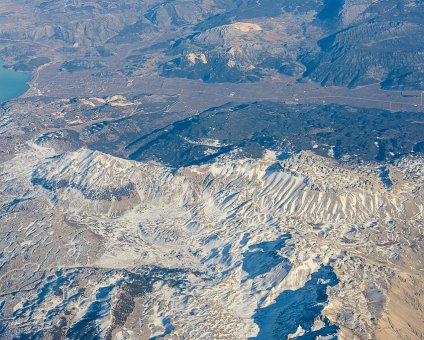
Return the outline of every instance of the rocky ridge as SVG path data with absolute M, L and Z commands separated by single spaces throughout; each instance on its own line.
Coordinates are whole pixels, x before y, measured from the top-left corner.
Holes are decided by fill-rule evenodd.
M 70 336 L 77 331 L 87 335 L 96 330 L 102 334 L 120 339 L 126 334 L 135 338 L 169 334 L 194 337 L 223 336 L 229 338 L 253 337 L 261 332 L 259 315 L 272 308 L 281 308 L 278 298 L 286 292 L 320 287 L 328 281 L 326 307 L 310 317 L 317 325 L 303 331 L 329 330 L 330 324 L 337 325 L 341 337 L 372 337 L 378 329 L 380 320 L 393 320 L 388 304 L 392 282 L 408 276 L 422 283 L 422 216 L 423 212 L 422 159 L 415 156 L 406 157 L 389 168 L 393 185 L 389 188 L 381 181 L 379 168 L 370 164 L 357 168 L 305 152 L 280 161 L 271 151 L 262 159 L 223 159 L 213 163 L 174 170 L 155 163 L 139 163 L 84 149 L 59 155 L 50 149 L 34 146 L 2 165 L 2 225 L 9 230 L 4 230 L 2 266 L 2 309 L 4 334 L 52 334 L 59 331 Z M 398 317 L 385 332 L 396 334 L 398 324 L 419 335 L 420 326 Z M 277 334 L 294 334 L 299 325 L 274 323 L 272 327 Z M 123 293 L 134 308 L 124 313 L 118 307 Z M 404 300 L 405 309 L 422 304 L 422 294 L 411 300 Z M 338 279 L 315 279 L 325 272 L 324 268 L 332 268 Z M 258 268 L 249 260 L 262 255 L 261 263 L 270 263 Z M 92 303 L 101 305 L 100 312 L 90 313 Z M 25 260 L 29 256 L 40 264 L 33 266 Z M 143 318 L 142 327 L 133 326 Z M 18 273 L 14 268 L 27 268 Z

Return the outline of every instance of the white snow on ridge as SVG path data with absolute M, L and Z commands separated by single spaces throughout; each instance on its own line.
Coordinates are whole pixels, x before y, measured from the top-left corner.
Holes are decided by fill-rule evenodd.
M 359 168 L 337 166 L 335 162 L 306 152 L 283 161 L 277 161 L 275 153 L 269 151 L 263 159 L 221 160 L 213 164 L 182 168 L 175 172 L 159 164 L 135 162 L 116 158 L 99 152 L 83 149 L 56 157 L 46 150 L 39 150 L 38 156 L 20 155 L 2 166 L 2 191 L 13 192 L 18 177 L 22 189 L 37 202 L 37 210 L 26 215 L 29 220 L 43 213 L 48 221 L 38 222 L 48 226 L 53 238 L 59 236 L 63 243 L 43 240 L 36 232 L 20 245 L 24 250 L 45 255 L 44 267 L 57 265 L 49 253 L 61 252 L 61 267 L 68 268 L 82 267 L 103 270 L 131 270 L 144 266 L 187 271 L 188 284 L 181 286 L 158 282 L 146 296 L 143 309 L 135 308 L 129 319 L 145 315 L 150 335 L 161 335 L 170 329 L 197 338 L 219 334 L 232 338 L 244 338 L 254 336 L 259 332 L 253 317 L 258 309 L 273 305 L 277 297 L 284 291 L 300 289 L 321 266 L 330 264 L 338 269 L 341 282 L 345 279 L 341 268 L 352 265 L 348 253 L 386 261 L 401 253 L 401 244 L 385 242 L 391 237 L 385 221 L 402 221 L 398 228 L 413 225 L 422 211 L 423 198 L 415 191 L 422 179 L 409 177 L 416 161 L 407 159 L 390 169 L 395 177 L 390 191 L 380 181 L 378 171 L 370 166 Z M 245 255 L 256 245 L 277 240 L 286 233 L 291 235 L 279 252 L 282 263 L 271 263 L 269 268 L 256 275 L 247 272 Z M 134 338 L 138 337 L 127 324 L 117 334 L 117 339 L 131 333 Z M 384 282 L 386 273 L 377 271 L 366 275 Z M 19 164 L 19 176 L 4 170 Z M 362 304 L 361 287 L 358 291 L 355 303 Z M 42 252 L 46 242 L 51 248 L 47 255 Z M 43 312 L 38 309 L 39 318 L 43 319 Z M 339 301 L 330 293 L 331 301 Z M 61 305 L 59 299 L 51 305 Z M 101 321 L 107 326 L 110 319 Z

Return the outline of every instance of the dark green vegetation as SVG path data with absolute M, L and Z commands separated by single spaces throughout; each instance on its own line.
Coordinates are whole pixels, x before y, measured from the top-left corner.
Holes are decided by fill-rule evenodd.
M 31 57 L 27 58 L 24 58 L 19 62 L 14 65 L 14 69 L 20 71 L 32 71 L 50 62 L 50 59 L 47 57 L 36 57 L 32 58 Z
M 377 83 L 384 89 L 423 90 L 424 2 L 416 0 L 365 1 L 361 0 L 272 0 L 208 1 L 158 0 L 146 2 L 132 0 L 118 3 L 106 0 L 78 2 L 33 0 L 15 11 L 0 11 L 3 22 L 0 32 L 0 57 L 20 70 L 34 70 L 53 61 L 69 72 L 90 72 L 98 77 L 113 79 L 119 76 L 158 73 L 163 76 L 196 79 L 211 83 L 223 83 L 256 82 L 262 78 L 280 74 L 288 75 L 295 80 L 312 80 L 327 86 L 332 85 L 354 87 Z M 233 23 L 251 23 L 259 26 L 261 30 L 240 30 L 233 27 Z M 205 55 L 207 63 L 190 61 L 187 57 L 191 53 Z
M 132 339 L 203 338 L 242 339 L 257 335 L 257 339 L 315 338 L 408 339 L 424 334 L 417 312 L 424 304 L 423 296 L 422 161 L 424 138 L 424 0 L 0 0 L 0 58 L 11 68 L 0 68 L 0 222 L 0 292 L 0 339 Z M 375 336 L 374 328 L 390 332 L 397 335 Z M 274 151 L 281 163 L 272 157 L 253 161 Z M 338 161 L 315 157 L 312 152 Z M 182 168 L 205 163 L 202 168 Z
M 261 102 L 236 106 L 231 105 L 209 110 L 197 116 L 178 122 L 147 135 L 142 136 L 126 146 L 129 158 L 141 160 L 154 159 L 175 166 L 182 166 L 204 162 L 235 149 L 241 150 L 243 155 L 250 157 L 261 157 L 265 148 L 293 152 L 308 149 L 325 156 L 332 154 L 337 160 L 346 154 L 355 159 L 385 161 L 399 155 L 411 152 L 416 145 L 423 141 L 422 126 L 416 121 L 421 119 L 417 113 L 395 113 L 379 110 L 370 110 L 336 105 L 320 106 L 290 106 L 279 103 Z M 209 146 L 206 140 L 218 140 L 222 146 Z
M 166 0 L 113 2 L 108 0 L 78 2 L 33 0 L 11 11 L 11 4 L 0 5 L 0 16 L 3 22 L 0 32 L 0 56 L 17 70 L 31 70 L 35 75 L 30 94 L 50 97 L 32 97 L 19 109 L 21 104 L 4 108 L 15 112 L 13 117 L 17 119 L 19 110 L 23 138 L 35 137 L 37 143 L 55 146 L 64 151 L 85 146 L 123 157 L 140 160 L 158 160 L 174 166 L 188 165 L 211 160 L 222 154 L 237 150 L 239 155 L 259 157 L 266 147 L 288 152 L 311 149 L 320 154 L 341 159 L 355 159 L 384 161 L 408 152 L 423 152 L 422 113 L 401 113 L 359 108 L 363 105 L 411 111 L 420 104 L 420 92 L 410 93 L 401 98 L 370 87 L 356 90 L 323 88 L 318 84 L 344 86 L 349 88 L 378 83 L 384 89 L 423 90 L 423 73 L 424 5 L 422 1 L 406 0 L 369 1 L 357 0 L 286 0 L 196 1 Z M 141 93 L 149 93 L 173 99 L 155 108 L 151 101 L 125 109 L 109 105 L 90 107 L 78 103 L 78 98 L 105 97 L 121 94 L 134 99 Z M 331 96 L 335 96 L 332 101 L 353 106 L 336 105 L 322 106 L 304 104 L 329 102 Z M 208 109 L 231 100 L 247 105 L 230 104 L 216 109 Z M 55 102 L 49 115 L 43 110 L 50 100 Z M 296 102 L 304 105 L 285 105 L 274 101 Z M 60 99 L 73 98 L 69 104 L 60 104 Z M 38 117 L 43 112 L 41 133 Z M 14 143 L 8 140 L 8 148 L 13 148 Z
M 366 5 L 362 2 L 337 0 L 301 2 L 291 1 L 274 2 L 262 1 L 255 8 L 260 14 L 253 15 L 253 7 L 243 1 L 239 8 L 246 6 L 245 11 L 239 10 L 215 16 L 197 27 L 198 31 L 171 44 L 167 54 L 179 56 L 162 66 L 162 74 L 168 77 L 184 77 L 198 79 L 208 82 L 233 82 L 256 81 L 261 77 L 268 75 L 271 70 L 300 78 L 309 78 L 325 86 L 332 85 L 354 87 L 378 82 L 385 89 L 424 89 L 424 82 L 422 45 L 424 45 L 424 12 L 423 3 L 418 1 L 381 1 Z M 237 21 L 249 20 L 255 17 L 260 19 L 251 20 L 263 26 L 263 31 L 238 34 L 222 25 Z M 193 52 L 204 53 L 210 62 L 206 64 L 188 62 L 185 57 L 186 53 Z M 281 20 L 268 22 L 260 17 L 277 17 Z M 228 50 L 236 45 L 237 55 L 231 55 Z M 273 44 L 268 44 L 266 36 L 273 34 Z M 315 10 L 316 16 L 312 19 L 305 14 Z M 228 67 L 228 60 L 234 60 L 234 66 Z M 296 36 L 297 40 L 285 39 L 286 33 L 288 37 Z M 216 30 L 220 30 L 219 37 L 216 36 Z M 245 43 L 247 35 L 250 44 Z M 293 14 L 298 16 L 293 20 Z
M 388 89 L 422 89 L 424 85 L 424 75 L 423 70 L 424 56 L 421 52 L 424 41 L 420 40 L 424 33 L 424 26 L 419 23 L 413 21 L 409 23 L 394 21 L 381 21 L 377 19 L 334 33 L 318 42 L 320 49 L 319 53 L 307 55 L 302 59 L 307 68 L 305 75 L 325 85 L 336 85 L 353 87 L 361 85 L 365 85 L 379 81 L 382 87 Z
M 87 126 L 79 132 L 67 129 L 44 134 L 36 139 L 37 143 L 42 144 L 85 146 L 126 158 L 144 161 L 153 160 L 177 167 L 208 162 L 223 154 L 236 150 L 239 156 L 254 157 L 261 157 L 265 149 L 279 150 L 283 152 L 297 152 L 303 150 L 311 150 L 318 154 L 346 160 L 360 160 L 385 162 L 404 154 L 422 151 L 424 114 L 413 112 L 392 112 L 375 109 L 367 109 L 337 105 L 318 106 L 314 105 L 289 105 L 272 102 L 256 102 L 247 104 L 228 104 L 221 107 L 213 108 L 195 116 L 160 126 L 157 122 L 164 119 L 162 114 L 139 114 L 128 117 L 98 122 Z

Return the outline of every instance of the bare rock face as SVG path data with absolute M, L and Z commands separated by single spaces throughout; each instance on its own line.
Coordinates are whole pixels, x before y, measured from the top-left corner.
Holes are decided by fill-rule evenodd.
M 255 82 L 267 77 L 281 74 L 299 80 L 314 80 L 326 86 L 338 85 L 353 88 L 376 83 L 383 89 L 408 90 L 422 90 L 423 61 L 421 51 L 423 31 L 422 1 L 413 0 L 376 2 L 371 0 L 329 1 L 268 1 L 256 2 L 252 0 L 226 2 L 218 0 L 210 1 L 199 0 L 153 1 L 133 1 L 117 4 L 111 1 L 89 1 L 69 4 L 65 1 L 34 1 L 15 4 L 9 0 L 0 9 L 4 23 L 0 30 L 0 39 L 8 44 L 0 50 L 0 56 L 17 68 L 35 68 L 62 63 L 63 69 L 71 73 L 89 71 L 98 77 L 113 78 L 117 75 L 132 75 L 146 69 L 170 78 L 200 79 L 207 83 L 226 83 Z M 192 55 L 204 55 L 203 62 L 195 63 Z M 120 46 L 124 46 L 129 53 L 123 57 Z M 53 50 L 50 54 L 45 50 L 47 46 Z M 6 10 L 17 7 L 15 12 Z
M 5 325 L 4 334 L 87 336 L 97 333 L 107 337 L 148 338 L 157 334 L 197 337 L 205 334 L 235 338 L 266 336 L 267 332 L 288 336 L 301 327 L 306 334 L 350 334 L 359 338 L 372 337 L 379 332 L 391 334 L 407 321 L 392 307 L 393 299 L 401 300 L 403 308 L 408 309 L 419 303 L 422 264 L 422 169 L 422 158 L 406 157 L 390 168 L 392 186 L 387 189 L 374 166 L 352 167 L 306 152 L 281 161 L 270 151 L 261 159 L 223 159 L 212 164 L 182 168 L 176 171 L 154 163 L 139 163 L 84 149 L 59 155 L 52 150 L 35 146 L 37 150 L 30 149 L 2 165 L 2 226 L 9 226 L 3 239 L 2 273 L 3 314 L 12 320 Z M 296 313 L 286 320 L 291 291 L 304 296 L 308 322 L 293 325 Z M 400 280 L 407 276 L 418 282 L 407 289 L 399 288 Z M 262 321 L 268 314 L 281 316 L 265 326 Z M 307 307 L 308 301 L 318 301 L 323 308 Z M 412 324 L 406 334 L 420 331 L 419 326 Z
M 178 41 L 170 48 L 168 53 L 179 56 L 163 65 L 162 74 L 168 77 L 176 76 L 194 78 L 199 78 L 207 82 L 221 82 L 256 81 L 261 77 L 274 72 L 279 72 L 294 76 L 301 76 L 306 69 L 297 59 L 301 43 L 300 37 L 303 33 L 301 21 L 312 21 L 312 16 L 297 17 L 288 14 L 280 18 L 269 18 L 246 22 L 242 21 L 210 28 L 184 40 Z

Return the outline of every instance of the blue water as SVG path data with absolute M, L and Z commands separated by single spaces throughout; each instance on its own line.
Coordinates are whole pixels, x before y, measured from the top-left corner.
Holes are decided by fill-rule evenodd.
M 299 325 L 306 331 L 304 335 L 295 339 L 315 339 L 319 336 L 336 336 L 338 328 L 336 325 L 331 325 L 327 318 L 322 318 L 325 324 L 323 328 L 315 331 L 311 330 L 315 319 L 320 316 L 328 298 L 326 291 L 328 286 L 334 286 L 339 282 L 331 266 L 322 266 L 319 271 L 311 275 L 311 279 L 301 289 L 290 291 L 285 291 L 278 296 L 275 303 L 265 308 L 259 309 L 254 316 L 255 323 L 259 326 L 260 330 L 256 339 L 260 340 L 287 339 L 288 335 L 295 333 Z
M 0 103 L 4 102 L 17 97 L 21 95 L 26 92 L 29 88 L 27 83 L 31 77 L 31 73 L 27 72 L 17 72 L 11 69 L 7 69 L 2 61 L 0 61 Z

